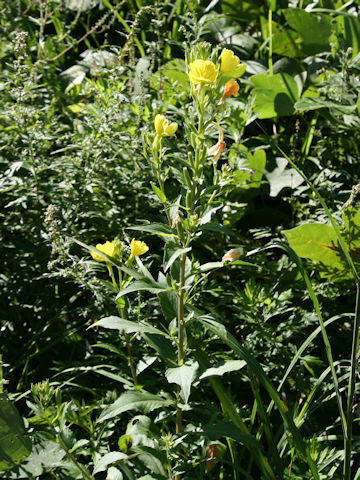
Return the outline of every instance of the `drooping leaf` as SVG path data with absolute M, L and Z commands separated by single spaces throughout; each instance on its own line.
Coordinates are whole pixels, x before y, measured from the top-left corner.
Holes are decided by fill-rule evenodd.
M 180 394 L 183 401 L 187 404 L 189 397 L 192 383 L 196 377 L 196 372 L 198 368 L 198 362 L 187 362 L 179 367 L 171 368 L 166 371 L 165 375 L 169 383 L 175 383 L 181 387 L 181 392 Z
M 208 377 L 213 376 L 221 376 L 229 372 L 237 371 L 243 368 L 246 364 L 246 362 L 242 360 L 227 360 L 229 361 L 224 361 L 219 363 L 217 366 L 208 369 L 198 378 L 201 380 Z
M 158 329 L 147 324 L 138 322 L 134 322 L 115 316 L 111 316 L 100 319 L 93 326 L 111 329 L 115 329 L 127 333 L 150 333 L 159 335 L 163 335 L 167 336 L 167 334 Z
M 172 400 L 165 399 L 159 396 L 143 391 L 127 391 L 121 395 L 119 399 L 104 409 L 99 417 L 98 422 L 102 422 L 108 419 L 115 417 L 124 412 L 131 410 L 141 411 L 145 413 L 148 413 L 155 409 L 162 408 L 172 404 Z
M 144 225 L 127 227 L 127 229 L 132 230 L 151 233 L 154 234 L 161 236 L 178 238 L 178 237 L 174 231 L 168 226 L 164 224 L 146 224 Z
M 339 103 L 334 101 L 330 101 L 322 97 L 314 97 L 306 96 L 295 103 L 296 110 L 301 111 L 305 111 L 314 110 L 318 109 L 323 108 L 331 109 L 335 114 L 348 114 L 352 113 L 356 109 L 356 105 L 343 105 Z
M 2 393 L 0 396 L 0 471 L 9 469 L 21 463 L 25 458 L 29 456 L 32 447 L 30 439 L 26 435 L 23 422 L 17 410 L 10 400 Z

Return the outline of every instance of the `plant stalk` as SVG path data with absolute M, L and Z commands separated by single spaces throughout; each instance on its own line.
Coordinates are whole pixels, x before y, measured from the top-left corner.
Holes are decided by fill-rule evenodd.
M 356 295 L 355 318 L 353 330 L 352 348 L 351 357 L 350 378 L 348 388 L 347 410 L 346 415 L 347 430 L 344 441 L 345 458 L 344 461 L 344 480 L 351 480 L 351 462 L 352 440 L 353 405 L 354 401 L 356 377 L 356 369 L 359 356 L 359 343 L 360 321 L 360 310 L 359 306 L 360 286 L 357 282 L 356 287 Z

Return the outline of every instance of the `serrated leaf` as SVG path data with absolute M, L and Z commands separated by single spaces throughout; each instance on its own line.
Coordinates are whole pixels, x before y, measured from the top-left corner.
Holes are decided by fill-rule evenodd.
M 199 378 L 199 380 L 212 376 L 221 376 L 225 373 L 236 371 L 237 371 L 243 368 L 246 364 L 246 362 L 242 360 L 230 360 L 228 361 L 224 361 L 214 367 L 212 367 L 206 370 Z
M 102 422 L 119 415 L 124 412 L 131 410 L 141 411 L 145 413 L 148 413 L 155 409 L 156 409 L 170 405 L 174 402 L 171 401 L 144 391 L 129 391 L 122 394 L 118 400 L 117 400 L 111 405 L 105 408 L 99 417 L 98 422 Z
M 150 325 L 142 323 L 137 322 L 133 322 L 116 316 L 110 316 L 101 319 L 92 325 L 94 327 L 99 327 L 111 329 L 115 329 L 127 333 L 148 333 L 160 335 L 168 336 L 166 333 Z
M 181 390 L 180 395 L 185 404 L 187 404 L 189 397 L 192 383 L 196 377 L 196 372 L 198 368 L 198 363 L 196 362 L 192 363 L 188 362 L 183 365 L 175 368 L 171 368 L 166 371 L 165 375 L 169 383 L 174 383 L 180 386 Z
M 127 455 L 123 453 L 119 452 L 109 452 L 103 456 L 98 460 L 94 466 L 93 475 L 94 475 L 99 472 L 101 472 L 107 469 L 109 465 L 111 465 L 116 462 L 123 459 L 127 458 Z
M 270 185 L 270 197 L 276 197 L 280 193 L 283 188 L 289 188 L 294 189 L 300 185 L 305 181 L 302 177 L 295 169 L 291 168 L 286 169 L 288 162 L 285 158 L 276 158 L 276 167 L 270 172 L 265 170 L 265 175 Z

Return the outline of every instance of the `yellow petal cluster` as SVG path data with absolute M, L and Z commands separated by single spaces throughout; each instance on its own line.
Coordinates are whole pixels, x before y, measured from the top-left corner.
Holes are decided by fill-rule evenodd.
M 111 257 L 115 257 L 118 252 L 118 248 L 115 242 L 106 241 L 104 244 L 98 244 L 97 243 L 96 248 L 105 254 Z M 96 251 L 90 251 L 91 255 L 95 261 L 104 262 L 108 261 L 107 260 L 99 255 Z
M 218 74 L 218 67 L 214 63 L 209 60 L 198 59 L 193 62 L 189 64 L 189 71 L 188 75 L 193 85 L 202 84 L 210 84 L 215 81 Z
M 221 72 L 228 72 L 233 71 L 240 67 L 241 65 L 240 59 L 230 50 L 228 49 L 223 49 L 221 55 Z
M 175 122 L 171 123 L 170 124 L 168 119 L 163 115 L 159 114 L 157 114 L 155 118 L 155 130 L 158 137 L 171 136 L 173 136 L 177 130 L 178 126 L 179 125 Z
M 149 247 L 145 244 L 147 243 L 138 240 L 132 239 L 131 244 L 131 256 L 133 257 L 141 255 L 145 253 L 149 250 Z

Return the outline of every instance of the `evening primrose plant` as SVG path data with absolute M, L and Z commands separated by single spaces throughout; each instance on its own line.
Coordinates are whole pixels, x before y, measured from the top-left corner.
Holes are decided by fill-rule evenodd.
M 120 315 L 102 318 L 95 323 L 96 327 L 121 331 L 127 338 L 129 364 L 133 379 L 133 388 L 123 392 L 117 400 L 103 409 L 98 420 L 100 423 L 117 418 L 125 412 L 148 413 L 154 410 L 161 410 L 156 419 L 162 435 L 151 441 L 151 449 L 146 452 L 158 466 L 150 466 L 147 473 L 162 479 L 177 480 L 204 479 L 207 475 L 219 475 L 215 478 L 239 478 L 239 472 L 246 472 L 247 477 L 274 480 L 284 479 L 289 465 L 296 465 L 298 471 L 306 477 L 320 479 L 317 467 L 307 443 L 294 421 L 291 411 L 284 402 L 258 362 L 226 329 L 221 320 L 215 314 L 200 309 L 197 300 L 201 294 L 202 284 L 215 269 L 231 275 L 231 269 L 249 265 L 241 260 L 244 251 L 241 246 L 220 251 L 215 261 L 201 265 L 197 257 L 198 245 L 209 230 L 214 229 L 227 238 L 229 231 L 216 221 L 216 212 L 222 208 L 221 195 L 232 183 L 232 170 L 227 161 L 225 145 L 226 132 L 222 125 L 222 112 L 228 98 L 239 94 L 239 86 L 236 80 L 245 70 L 240 60 L 230 49 L 212 50 L 209 44 L 198 44 L 186 53 L 190 100 L 186 115 L 175 118 L 168 111 L 156 112 L 152 125 L 144 135 L 143 155 L 150 165 L 154 181 L 152 188 L 162 208 L 165 221 L 161 223 L 144 223 L 133 226 L 130 230 L 159 236 L 164 242 L 162 269 L 155 274 L 153 264 L 147 268 L 135 253 L 144 253 L 147 247 L 134 241 L 129 259 L 125 261 L 106 256 L 106 260 L 118 269 L 119 282 L 113 278 Z M 222 382 L 213 371 L 211 360 L 204 347 L 211 339 L 224 342 L 235 356 L 227 363 L 224 371 L 240 371 L 246 364 L 249 374 L 243 379 L 250 383 L 255 401 L 250 423 L 233 402 Z M 161 390 L 148 391 L 141 386 L 132 357 L 130 341 L 136 336 L 141 336 L 143 341 L 154 349 L 163 368 Z M 203 383 L 204 378 L 208 381 L 219 403 L 214 412 L 203 411 L 197 422 L 190 413 L 195 407 L 194 401 L 196 389 L 202 397 L 208 393 Z M 133 297 L 142 294 L 152 299 L 153 315 L 135 320 L 127 314 Z M 279 413 L 283 423 L 272 427 L 269 415 L 261 400 L 265 390 Z M 257 433 L 251 432 L 256 418 L 261 426 Z M 207 138 L 215 132 L 218 140 L 210 143 Z M 251 459 L 245 468 L 244 450 Z M 220 463 L 221 467 L 215 474 L 217 468 L 209 468 Z M 222 437 L 226 443 L 215 446 Z M 129 443 L 136 440 L 129 432 Z M 133 268 L 132 257 L 136 259 L 136 269 Z M 229 476 L 223 477 L 225 470 Z

